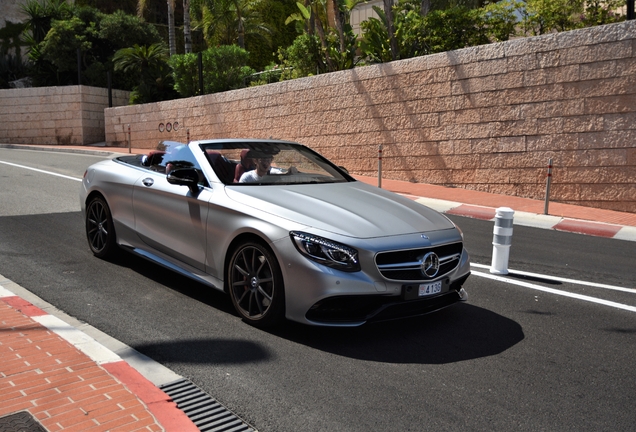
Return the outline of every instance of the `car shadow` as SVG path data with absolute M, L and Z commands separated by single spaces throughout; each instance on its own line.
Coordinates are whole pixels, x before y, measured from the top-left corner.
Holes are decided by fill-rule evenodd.
M 250 341 L 215 338 L 203 338 L 201 339 L 187 339 L 176 341 L 136 344 L 133 348 L 156 361 L 163 363 L 198 364 L 213 365 L 230 364 L 234 365 L 258 363 L 271 360 L 272 354 L 263 344 Z
M 130 269 L 146 278 L 196 300 L 209 305 L 221 311 L 229 313 L 238 316 L 235 312 L 229 297 L 224 293 L 200 282 L 189 278 L 129 251 L 125 250 L 121 253 L 108 261 L 112 264 Z
M 431 314 L 415 318 L 370 324 L 354 328 L 329 328 L 304 326 L 293 323 L 283 326 L 271 332 L 279 336 L 310 347 L 342 356 L 361 360 L 391 363 L 445 364 L 496 355 L 512 347 L 524 339 L 524 334 L 520 325 L 514 321 L 488 310 L 465 303 L 461 303 Z

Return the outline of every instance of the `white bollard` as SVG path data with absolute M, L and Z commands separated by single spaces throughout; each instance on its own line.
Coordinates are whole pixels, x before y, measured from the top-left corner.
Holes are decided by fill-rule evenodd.
M 496 209 L 495 224 L 493 232 L 493 246 L 492 261 L 490 273 L 497 274 L 508 274 L 508 264 L 510 248 L 512 240 L 514 210 L 507 207 L 501 207 Z

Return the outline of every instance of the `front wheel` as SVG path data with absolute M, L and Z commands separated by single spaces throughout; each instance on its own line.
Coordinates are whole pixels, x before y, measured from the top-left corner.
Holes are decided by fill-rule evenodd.
M 243 320 L 257 327 L 268 327 L 280 322 L 283 318 L 285 313 L 283 280 L 279 265 L 273 253 L 265 246 L 256 242 L 250 242 L 240 245 L 232 254 L 228 269 L 228 289 L 235 308 Z
M 94 255 L 100 258 L 109 258 L 113 256 L 117 248 L 114 226 L 110 210 L 104 199 L 100 197 L 95 197 L 88 203 L 86 211 L 86 232 L 88 241 L 90 248 Z

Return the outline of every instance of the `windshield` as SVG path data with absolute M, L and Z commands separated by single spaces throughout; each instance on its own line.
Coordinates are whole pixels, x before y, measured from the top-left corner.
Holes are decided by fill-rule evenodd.
M 245 186 L 266 185 L 328 183 L 354 181 L 344 170 L 337 167 L 326 159 L 310 149 L 298 144 L 274 141 L 232 141 L 230 142 L 212 142 L 200 144 L 216 174 L 223 183 Z

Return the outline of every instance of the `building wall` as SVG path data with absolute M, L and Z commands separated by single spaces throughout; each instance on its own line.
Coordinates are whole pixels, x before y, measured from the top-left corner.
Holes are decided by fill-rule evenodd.
M 383 145 L 383 177 L 540 199 L 544 197 L 548 160 L 552 158 L 554 167 L 551 197 L 554 201 L 632 212 L 636 211 L 636 25 L 634 21 L 511 41 L 228 92 L 152 104 L 106 109 L 106 141 L 125 145 L 127 124 L 131 124 L 131 140 L 134 147 L 151 148 L 164 139 L 185 141 L 188 130 L 192 139 L 226 137 L 280 138 L 303 142 L 356 174 L 376 176 L 378 145 Z M 178 130 L 160 132 L 159 123 L 178 122 Z
M 352 28 L 355 34 L 359 36 L 363 33 L 360 25 L 363 21 L 367 20 L 372 17 L 375 18 L 379 18 L 373 9 L 374 6 L 378 7 L 383 10 L 383 0 L 369 0 L 368 2 L 359 4 L 351 11 L 351 16 L 350 16 Z
M 23 22 L 26 18 L 20 9 L 20 4 L 22 4 L 24 0 L 0 0 L 0 28 L 4 27 L 7 21 L 15 23 Z
M 81 145 L 105 141 L 104 116 L 104 109 L 108 107 L 108 93 L 107 89 L 84 86 L 69 86 L 67 87 L 51 87 L 8 89 L 0 89 L 0 142 L 18 144 L 28 143 L 35 144 Z M 113 90 L 113 106 L 128 104 L 129 92 Z

